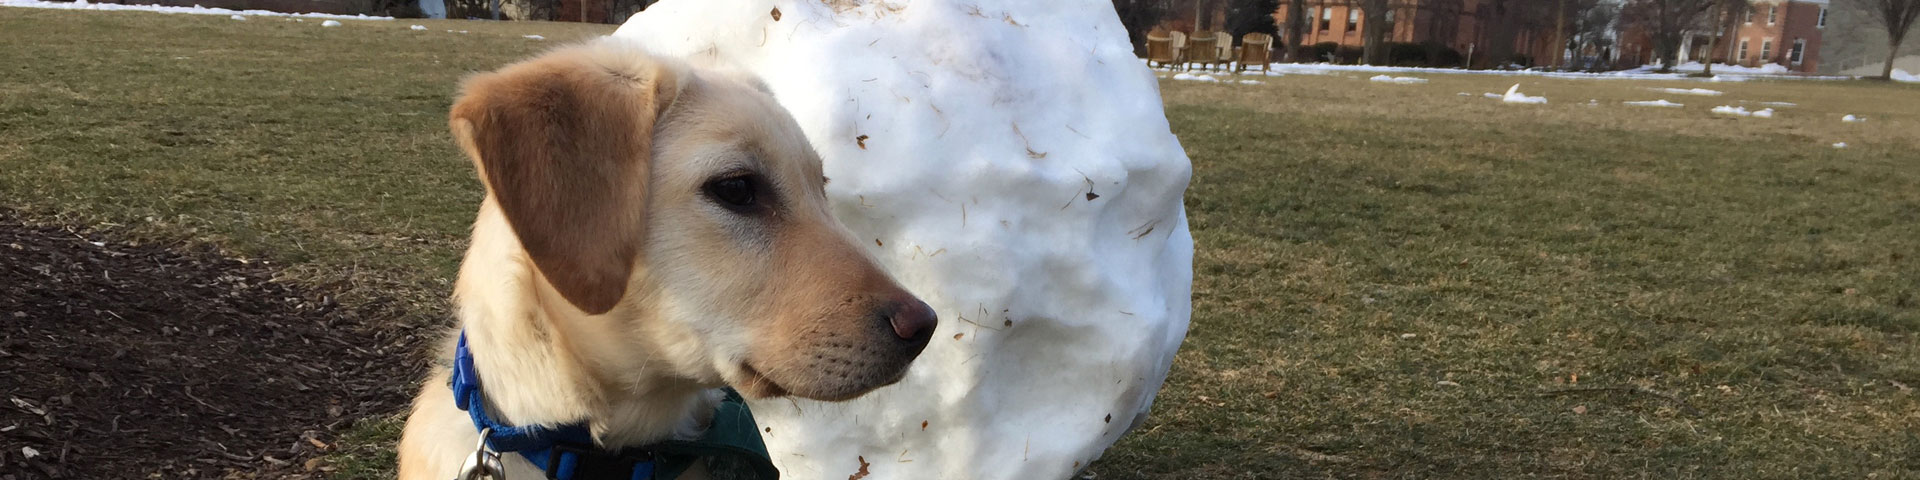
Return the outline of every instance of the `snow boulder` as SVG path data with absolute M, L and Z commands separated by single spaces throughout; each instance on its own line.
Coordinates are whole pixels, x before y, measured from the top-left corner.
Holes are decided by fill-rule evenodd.
M 1193 246 L 1182 204 L 1192 167 L 1169 128 L 1153 73 L 1135 57 L 1111 4 L 1103 0 L 731 1 L 668 0 L 648 7 L 615 32 L 657 53 L 728 65 L 757 75 L 796 118 L 823 159 L 833 211 L 904 285 L 935 307 L 941 320 L 936 336 L 901 383 L 840 404 L 777 398 L 751 403 L 774 459 L 788 479 L 1062 479 L 1086 467 L 1122 435 L 1142 421 L 1186 332 L 1189 320 Z

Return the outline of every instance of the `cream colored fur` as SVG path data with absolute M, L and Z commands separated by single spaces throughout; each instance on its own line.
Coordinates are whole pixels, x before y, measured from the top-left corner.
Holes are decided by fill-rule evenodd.
M 468 80 L 449 125 L 487 187 L 452 297 L 460 328 L 464 330 L 490 413 L 499 421 L 516 425 L 587 423 L 602 447 L 617 448 L 696 437 L 703 431 L 719 398 L 714 388 L 731 385 L 750 397 L 793 395 L 826 400 L 849 399 L 898 380 L 932 334 L 933 313 L 879 269 L 828 211 L 819 159 L 793 121 L 754 80 L 654 57 L 636 46 L 609 39 L 560 50 Z M 450 396 L 445 365 L 439 365 L 419 391 L 399 447 L 400 479 L 450 479 L 478 441 L 476 429 Z M 728 179 L 749 179 L 758 194 L 750 204 L 734 204 L 712 190 Z M 545 478 L 517 455 L 505 454 L 511 478 Z

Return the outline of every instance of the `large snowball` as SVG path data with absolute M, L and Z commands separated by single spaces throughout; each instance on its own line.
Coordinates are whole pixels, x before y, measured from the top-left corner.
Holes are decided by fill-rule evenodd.
M 824 159 L 835 213 L 902 283 L 939 310 L 940 329 L 905 381 L 844 404 L 776 399 L 753 403 L 775 461 L 790 479 L 847 478 L 866 467 L 872 479 L 1061 479 L 1085 467 L 1145 415 L 1189 323 L 1192 247 L 1182 202 L 1191 167 L 1166 121 L 1154 76 L 1135 58 L 1111 4 L 1105 0 L 726 1 L 672 0 L 651 6 L 615 33 L 663 54 L 718 60 L 758 74 L 796 118 Z

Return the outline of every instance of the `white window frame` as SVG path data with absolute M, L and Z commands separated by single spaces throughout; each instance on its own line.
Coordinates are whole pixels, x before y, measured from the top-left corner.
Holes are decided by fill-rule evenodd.
M 1828 11 L 1827 7 L 1821 7 L 1819 12 L 1817 24 L 1817 28 L 1823 28 L 1827 25 L 1827 21 Z
M 1738 58 L 1734 63 L 1742 65 L 1749 63 L 1749 38 L 1741 38 L 1739 45 L 1739 53 Z
M 1763 39 L 1760 54 L 1760 63 L 1771 63 L 1771 49 L 1773 42 L 1771 38 Z
M 1777 13 L 1778 5 L 1773 5 L 1769 7 L 1769 15 L 1767 25 L 1775 25 L 1777 18 Z
M 1319 28 L 1318 30 L 1323 32 L 1330 31 L 1331 25 L 1331 7 L 1324 7 L 1320 7 L 1320 18 L 1318 24 Z
M 1349 7 L 1349 13 L 1347 21 L 1347 27 L 1345 31 L 1350 33 L 1358 31 L 1359 27 L 1360 13 L 1358 8 L 1354 7 Z
M 1755 8 L 1747 8 L 1746 11 L 1744 23 L 1749 25 L 1752 24 L 1755 16 Z
M 1806 45 L 1805 38 L 1796 38 L 1790 47 L 1789 58 L 1790 63 L 1794 65 L 1798 65 L 1803 64 Z

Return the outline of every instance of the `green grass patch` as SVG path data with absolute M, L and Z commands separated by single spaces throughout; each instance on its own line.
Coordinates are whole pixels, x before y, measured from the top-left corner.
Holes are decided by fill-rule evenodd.
M 1427 85 L 1383 85 L 1356 74 L 1277 76 L 1255 86 L 1163 82 L 1168 116 L 1195 164 L 1188 204 L 1196 244 L 1193 327 L 1149 421 L 1094 465 L 1099 478 L 1920 478 L 1920 262 L 1920 87 L 1880 82 L 1764 81 L 1717 83 L 1430 75 Z M 239 23 L 220 16 L 63 12 L 0 8 L 0 93 L 0 205 L 52 220 L 112 227 L 157 239 L 202 242 L 283 265 L 289 279 L 337 292 L 348 302 L 397 304 L 418 324 L 445 324 L 444 301 L 481 188 L 445 134 L 444 115 L 459 77 L 611 28 L 568 24 L 443 21 L 348 22 L 337 28 L 263 17 Z M 388 478 L 399 419 L 373 417 L 348 431 L 329 464 L 337 478 Z M 1791 101 L 1774 119 L 1719 117 L 1706 108 Z M 1507 106 L 1479 96 L 1514 84 L 1553 103 Z M 1674 95 L 1649 88 L 1703 86 L 1727 92 L 1718 98 Z M 1688 104 L 1682 109 L 1636 108 L 1619 102 L 1661 98 Z M 1841 123 L 1843 113 L 1869 117 L 1868 123 Z

